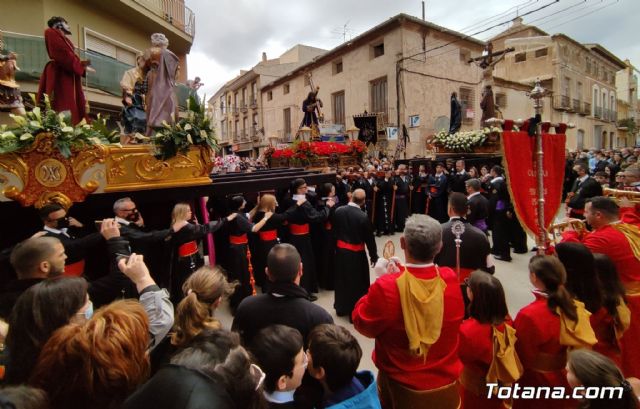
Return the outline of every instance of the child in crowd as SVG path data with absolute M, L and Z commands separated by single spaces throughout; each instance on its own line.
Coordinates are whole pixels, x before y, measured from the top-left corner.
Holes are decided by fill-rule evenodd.
M 263 386 L 265 396 L 271 409 L 276 408 L 295 408 L 294 397 L 295 390 L 301 385 L 303 376 L 307 367 L 307 357 L 303 348 L 303 338 L 298 330 L 282 325 L 272 325 L 261 330 L 254 339 L 251 351 L 257 363 L 266 375 Z
M 639 407 L 638 400 L 630 382 L 624 378 L 622 373 L 612 360 L 597 352 L 584 349 L 572 351 L 569 355 L 566 367 L 567 373 L 567 381 L 572 388 L 583 387 L 582 392 L 585 393 L 585 398 L 581 400 L 580 409 L 595 409 L 599 408 L 616 409 L 634 409 Z M 599 395 L 605 395 L 592 398 L 593 392 L 585 388 L 602 388 Z M 617 387 L 623 388 L 621 393 L 611 390 Z M 579 394 L 579 389 L 574 391 Z M 609 394 L 613 392 L 613 397 Z
M 496 397 L 488 398 L 487 383 L 492 382 L 504 385 L 514 384 L 522 374 L 522 366 L 514 348 L 516 340 L 516 333 L 509 315 L 502 285 L 498 279 L 488 273 L 478 270 L 471 273 L 467 282 L 466 292 L 470 301 L 469 310 L 470 317 L 461 324 L 458 354 L 463 365 L 463 369 L 460 377 L 462 408 L 491 409 L 506 409 L 505 403 Z
M 323 406 L 328 409 L 375 409 L 381 407 L 377 392 L 377 387 L 373 374 L 369 371 L 356 372 L 362 356 L 362 351 L 356 339 L 348 330 L 343 327 L 331 324 L 322 324 L 315 327 L 309 335 L 308 353 L 309 358 L 308 373 L 322 384 L 324 391 Z

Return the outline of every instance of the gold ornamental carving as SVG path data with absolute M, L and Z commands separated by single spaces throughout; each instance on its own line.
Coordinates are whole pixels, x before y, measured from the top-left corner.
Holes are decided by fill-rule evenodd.
M 187 152 L 166 160 L 160 160 L 154 157 L 150 146 L 140 145 L 142 146 L 110 146 L 105 162 L 107 182 L 104 192 L 140 190 L 206 185 L 212 183 L 209 175 L 213 167 L 211 159 L 211 151 L 206 147 L 194 146 Z
M 16 176 L 22 182 L 22 190 L 15 186 L 5 186 L 1 192 L 6 198 L 20 202 L 24 207 L 33 205 L 40 207 L 51 202 L 57 202 L 67 208 L 75 202 L 83 202 L 87 195 L 95 191 L 99 185 L 99 181 L 91 179 L 84 186 L 80 184 L 80 180 L 85 172 L 95 165 L 104 162 L 106 151 L 103 146 L 89 146 L 85 145 L 71 148 L 71 158 L 64 158 L 55 145 L 55 136 L 47 133 L 40 133 L 30 147 L 21 151 L 0 155 L 0 168 L 5 171 Z
M 42 161 L 36 165 L 34 173 L 36 180 L 42 185 L 46 187 L 56 187 L 62 184 L 67 176 L 66 166 L 58 160 L 49 158 Z

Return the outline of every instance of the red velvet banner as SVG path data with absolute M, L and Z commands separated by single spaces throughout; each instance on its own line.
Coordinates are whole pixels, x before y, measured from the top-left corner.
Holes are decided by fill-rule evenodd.
M 504 131 L 502 135 L 505 167 L 509 188 L 516 213 L 524 228 L 530 232 L 534 237 L 538 235 L 537 169 L 535 156 L 535 137 L 531 137 L 525 132 Z M 544 155 L 543 161 L 544 179 L 544 220 L 546 229 L 552 223 L 561 203 L 562 190 L 564 177 L 565 146 L 566 138 L 565 134 L 556 134 L 542 133 L 542 139 Z

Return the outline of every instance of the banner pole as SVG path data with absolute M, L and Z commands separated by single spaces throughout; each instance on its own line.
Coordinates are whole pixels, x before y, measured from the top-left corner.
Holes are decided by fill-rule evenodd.
M 544 255 L 546 251 L 547 234 L 545 226 L 544 207 L 545 207 L 544 190 L 544 164 L 543 160 L 544 156 L 541 128 L 541 117 L 543 104 L 542 100 L 549 92 L 541 86 L 539 78 L 537 79 L 534 87 L 529 96 L 534 100 L 536 126 L 535 130 L 536 144 L 536 153 L 535 161 L 536 165 L 537 187 L 537 200 L 538 210 L 537 214 L 538 224 L 538 234 L 536 238 L 537 254 Z

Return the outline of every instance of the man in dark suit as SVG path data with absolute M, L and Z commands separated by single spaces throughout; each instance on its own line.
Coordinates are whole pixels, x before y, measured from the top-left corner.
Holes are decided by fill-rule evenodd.
M 372 166 L 369 166 L 367 171 L 363 172 L 362 176 L 355 182 L 354 187 L 356 189 L 361 189 L 365 191 L 366 196 L 364 209 L 370 219 L 371 217 L 373 206 L 373 196 L 374 192 L 373 188 L 375 185 L 375 180 L 373 168 Z
M 568 216 L 573 218 L 584 219 L 584 208 L 587 199 L 598 196 L 602 196 L 603 192 L 601 185 L 594 179 L 589 176 L 588 171 L 588 164 L 584 162 L 576 162 L 573 168 L 577 175 L 577 179 L 575 180 L 571 191 L 567 197 L 567 210 Z
M 168 273 L 169 269 L 164 267 L 169 260 L 162 257 L 164 250 L 165 240 L 171 234 L 171 229 L 155 230 L 147 230 L 144 225 L 144 220 L 138 210 L 136 205 L 131 198 L 127 197 L 116 200 L 113 206 L 113 210 L 120 228 L 120 235 L 129 242 L 133 253 L 142 254 L 152 275 L 162 288 L 170 288 Z
M 371 222 L 361 208 L 364 204 L 366 198 L 364 189 L 356 189 L 353 194 L 352 199 L 347 206 L 337 209 L 333 217 L 332 224 L 336 238 L 335 273 L 335 301 L 334 305 L 338 316 L 351 315 L 355 303 L 368 292 L 370 281 L 369 268 L 365 251 L 365 244 L 369 252 L 369 256 L 372 266 L 378 259 L 376 244 Z
M 481 182 L 477 179 L 470 179 L 465 182 L 466 187 L 469 210 L 467 217 L 468 222 L 482 231 L 486 234 L 488 231 L 487 219 L 489 215 L 489 200 L 481 194 Z
M 309 301 L 309 293 L 300 286 L 300 279 L 303 273 L 303 267 L 299 252 L 291 244 L 278 244 L 271 249 L 267 257 L 267 267 L 266 274 L 270 282 L 267 293 L 245 298 L 238 306 L 232 326 L 232 330 L 239 333 L 244 345 L 250 345 L 256 335 L 261 329 L 271 325 L 278 324 L 285 325 L 297 329 L 302 335 L 306 343 L 308 334 L 316 325 L 326 323 L 334 323 L 331 315 L 321 307 Z
M 434 262 L 441 266 L 446 266 L 456 270 L 457 266 L 456 255 L 456 245 L 455 241 L 456 237 L 452 230 L 454 223 L 461 223 L 464 228 L 464 232 L 460 235 L 461 242 L 460 247 L 460 278 L 461 284 L 464 280 L 473 271 L 479 269 L 489 273 L 494 273 L 494 268 L 492 264 L 489 260 L 490 250 L 490 244 L 486 235 L 479 229 L 470 224 L 465 218 L 468 209 L 466 196 L 460 193 L 454 192 L 449 196 L 448 211 L 450 218 L 448 222 L 442 224 L 443 236 L 443 245 L 441 251 L 435 258 Z
M 452 268 L 455 272 L 459 266 L 459 280 L 466 306 L 469 302 L 466 292 L 465 279 L 474 271 L 479 269 L 488 273 L 493 274 L 495 270 L 490 254 L 490 244 L 486 234 L 469 223 L 465 218 L 468 208 L 466 195 L 455 192 L 449 196 L 448 209 L 450 220 L 442 225 L 442 248 L 433 261 L 438 265 Z M 453 232 L 454 228 L 464 231 L 460 234 L 459 265 L 457 259 L 456 234 Z
M 489 209 L 492 221 L 492 226 L 493 244 L 492 253 L 496 259 L 504 261 L 512 261 L 511 255 L 510 242 L 517 244 L 517 252 L 522 253 L 527 252 L 526 243 L 526 235 L 517 220 L 504 177 L 504 169 L 497 165 L 492 167 L 490 173 L 493 178 L 490 183 L 490 190 Z
M 470 175 L 466 172 L 464 160 L 457 160 L 455 163 L 455 173 L 452 173 L 449 177 L 449 192 L 454 192 L 465 193 L 466 191 L 465 184 L 466 180 L 470 179 Z
M 104 244 L 104 238 L 100 233 L 96 232 L 82 236 L 84 226 L 73 217 L 68 217 L 67 212 L 62 206 L 56 203 L 43 206 L 39 211 L 39 215 L 44 225 L 43 229 L 45 232 L 44 236 L 57 238 L 62 244 L 67 255 L 64 274 L 72 276 L 83 276 L 85 268 L 85 260 L 90 251 L 95 249 L 99 245 Z

